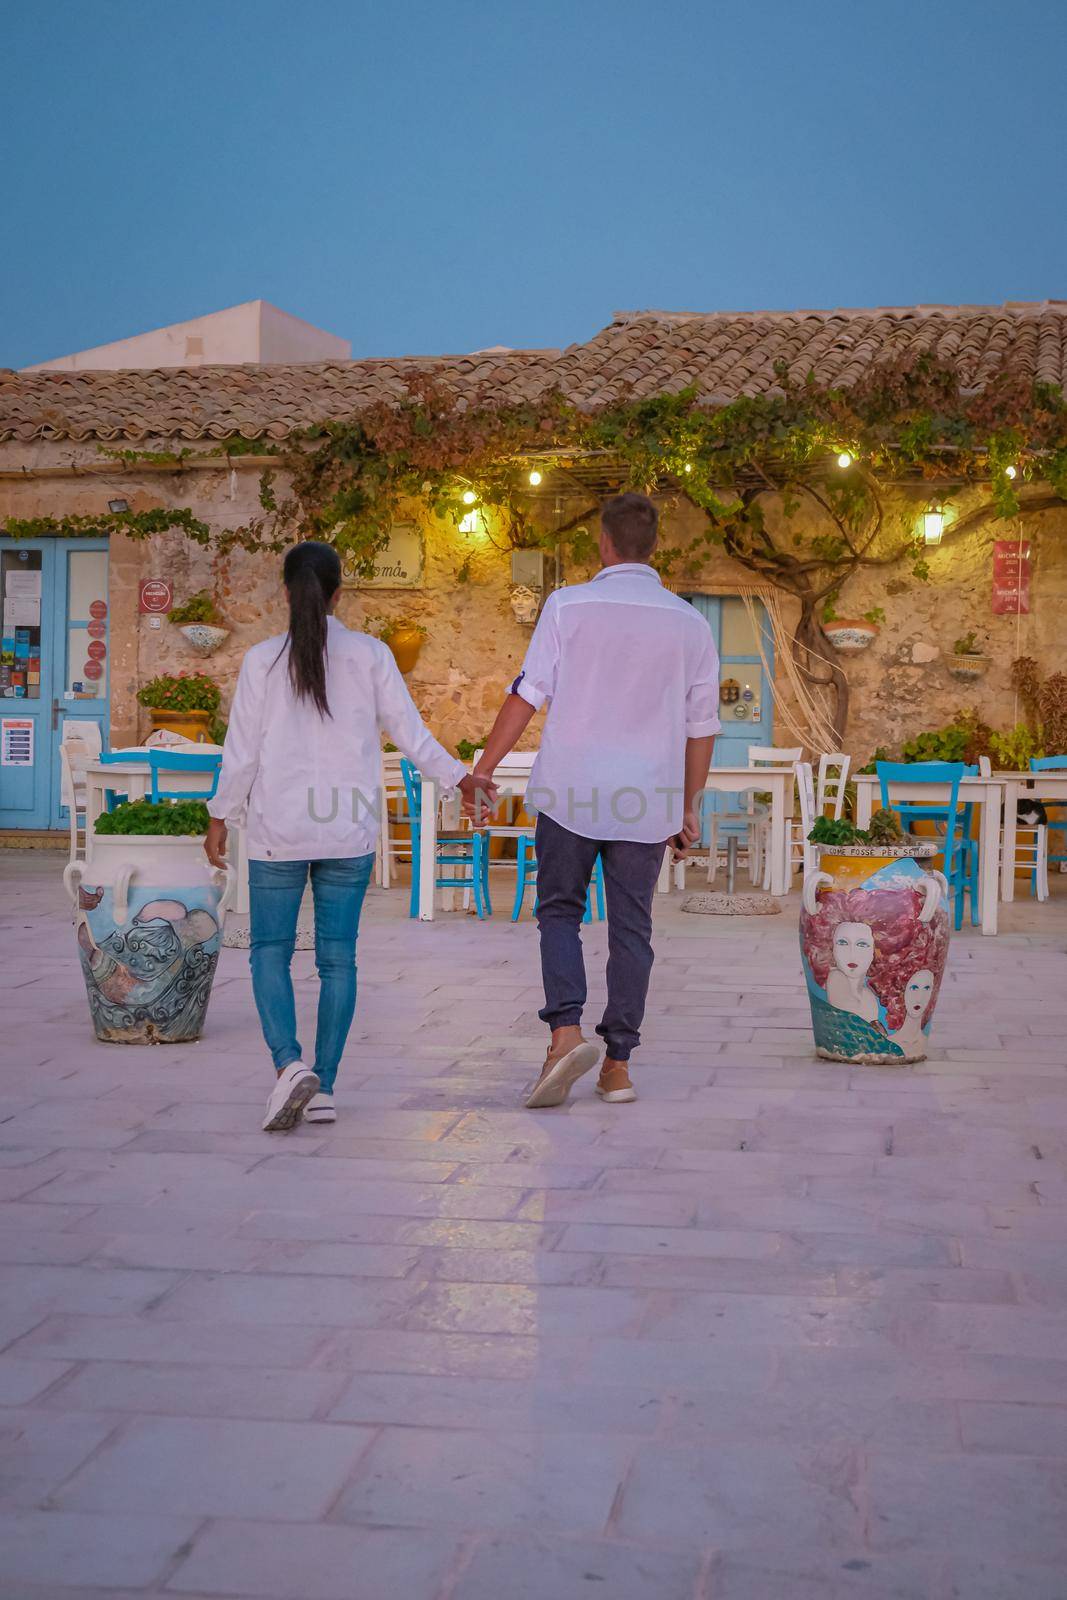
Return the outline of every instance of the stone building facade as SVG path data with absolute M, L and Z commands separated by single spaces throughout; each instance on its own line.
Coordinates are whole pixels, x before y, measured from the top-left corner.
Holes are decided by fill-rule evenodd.
M 215 531 L 242 526 L 261 513 L 258 482 L 271 457 L 225 453 L 226 438 L 282 440 L 309 420 L 346 413 L 369 398 L 404 392 L 405 363 L 355 363 L 294 368 L 205 368 L 195 372 L 40 373 L 0 377 L 0 520 L 102 515 L 109 501 L 125 500 L 134 511 L 160 506 L 187 507 Z M 958 707 L 977 706 L 993 726 L 1009 728 L 1019 715 L 1008 674 L 1016 654 L 1034 655 L 1046 672 L 1056 670 L 1067 589 L 1067 506 L 1006 524 L 992 520 L 929 551 L 929 582 L 911 578 L 907 563 L 859 571 L 838 608 L 852 616 L 880 606 L 886 617 L 872 648 L 847 662 L 853 700 L 845 744 L 856 757 L 945 723 Z M 219 682 L 226 707 L 245 648 L 285 628 L 278 557 L 205 548 L 174 532 L 137 542 L 116 533 L 109 538 L 109 736 L 116 745 L 143 737 L 149 725 L 135 698 L 138 687 L 159 672 L 206 670 Z M 426 640 L 408 685 L 427 722 L 446 743 L 484 735 L 532 631 L 512 614 L 510 553 L 486 526 L 467 534 L 415 504 L 408 517 L 422 532 L 426 563 L 417 588 L 346 588 L 339 606 L 340 619 L 357 628 L 369 618 L 410 616 L 426 628 Z M 640 319 L 608 328 L 591 377 L 595 340 L 573 352 L 500 353 L 452 360 L 443 368 L 449 381 L 508 398 L 556 383 L 581 403 L 612 399 L 622 384 L 632 393 L 697 381 L 722 398 L 722 383 L 742 383 L 719 370 L 719 349 L 752 349 L 754 332 L 772 350 L 801 336 L 822 341 L 823 376 L 839 381 L 854 358 L 858 312 L 780 318 Z M 223 648 L 205 664 L 193 655 L 178 629 L 138 613 L 138 587 L 143 578 L 167 579 L 177 602 L 204 588 L 212 592 L 232 632 Z M 1032 543 L 1031 609 L 1023 616 L 993 616 L 991 604 L 993 541 L 1022 536 Z M 680 592 L 728 595 L 753 586 L 753 574 L 723 556 L 711 554 L 694 579 L 677 582 Z M 977 313 L 878 313 L 895 332 L 934 342 Z M 984 681 L 968 686 L 951 676 L 954 640 L 974 629 L 992 661 Z M 686 542 L 704 524 L 699 510 L 679 495 L 663 503 L 664 542 Z M 1067 350 L 1067 306 L 1029 308 L 1006 317 L 1018 339 L 1054 320 Z M 782 673 L 773 736 L 781 744 L 797 744 L 798 713 Z M 919 518 L 923 501 L 904 489 L 887 506 L 889 518 Z M 1001 337 L 1006 313 L 986 313 L 987 345 Z M 141 458 L 181 449 L 190 453 L 176 464 Z M 589 572 L 563 562 L 562 581 L 581 581 Z M 547 526 L 555 513 L 550 482 L 541 504 Z M 551 550 L 545 562 L 549 587 L 556 576 Z M 784 600 L 787 626 L 797 614 Z

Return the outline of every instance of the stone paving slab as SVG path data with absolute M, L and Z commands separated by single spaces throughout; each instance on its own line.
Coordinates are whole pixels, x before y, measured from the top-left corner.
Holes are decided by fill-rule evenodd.
M 403 894 L 370 893 L 360 947 L 361 1007 L 341 1077 L 339 1125 L 270 1139 L 257 1129 L 269 1079 L 242 951 L 224 950 L 205 1039 L 193 1046 L 132 1050 L 96 1044 L 90 1032 L 56 855 L 0 853 L 0 1597 L 23 1600 L 197 1597 L 201 1600 L 575 1600 L 598 1592 L 632 1600 L 1065 1600 L 1067 1585 L 1067 887 L 1056 880 L 1052 902 L 1008 907 L 996 941 L 966 931 L 954 941 L 930 1061 L 909 1070 L 851 1068 L 812 1060 L 795 941 L 795 897 L 783 917 L 736 925 L 680 916 L 677 897 L 656 905 L 658 955 L 635 1106 L 604 1107 L 583 1084 L 565 1109 L 531 1116 L 520 1101 L 541 1057 L 535 928 L 450 915 L 429 926 L 408 921 Z M 590 1023 L 602 998 L 603 926 L 584 930 L 591 968 Z M 296 955 L 298 1007 L 306 1025 L 317 998 L 309 955 Z

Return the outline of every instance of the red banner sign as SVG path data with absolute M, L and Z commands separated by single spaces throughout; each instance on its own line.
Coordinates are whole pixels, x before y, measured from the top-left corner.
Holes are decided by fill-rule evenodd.
M 1030 613 L 1031 565 L 1031 546 L 1029 540 L 997 540 L 993 547 L 992 611 L 994 615 L 1024 615 Z
M 163 614 L 169 612 L 173 604 L 172 584 L 166 580 L 149 579 L 140 581 L 139 596 L 139 611 L 143 614 Z

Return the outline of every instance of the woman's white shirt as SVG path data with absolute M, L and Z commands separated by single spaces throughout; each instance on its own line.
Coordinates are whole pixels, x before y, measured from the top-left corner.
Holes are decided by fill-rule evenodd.
M 212 817 L 246 823 L 249 859 L 305 860 L 354 857 L 374 851 L 381 815 L 381 731 L 427 776 L 449 791 L 468 770 L 430 734 L 412 700 L 390 649 L 376 638 L 347 628 L 331 616 L 328 620 L 326 685 L 331 715 L 323 718 L 310 701 L 297 699 L 290 684 L 286 636 L 277 636 L 252 647 L 244 656 L 231 708 L 218 789 L 207 807 Z

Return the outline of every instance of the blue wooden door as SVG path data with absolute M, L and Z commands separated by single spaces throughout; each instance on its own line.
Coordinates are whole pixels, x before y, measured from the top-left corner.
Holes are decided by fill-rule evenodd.
M 713 766 L 747 766 L 749 747 L 773 745 L 773 700 L 770 683 L 760 657 L 759 642 L 771 672 L 774 667 L 773 635 L 763 606 L 755 601 L 760 637 L 759 641 L 743 601 L 738 597 L 694 595 L 686 597 L 709 622 L 720 658 L 720 716 L 723 731 L 716 737 Z M 736 811 L 743 802 L 738 796 L 714 796 L 714 810 Z
M 61 828 L 68 819 L 61 802 L 58 751 L 64 725 L 69 720 L 95 720 L 106 745 L 109 692 L 109 641 L 107 540 L 97 539 L 17 541 L 0 537 L 0 720 L 9 727 L 0 749 L 0 828 Z

